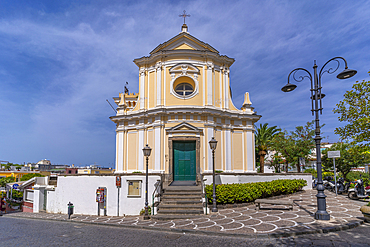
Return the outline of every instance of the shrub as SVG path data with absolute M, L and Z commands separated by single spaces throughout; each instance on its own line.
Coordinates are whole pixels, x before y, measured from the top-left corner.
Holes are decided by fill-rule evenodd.
M 317 171 L 313 168 L 307 168 L 309 169 L 305 169 L 304 172 L 305 173 L 311 173 L 316 179 L 317 175 Z
M 140 211 L 140 215 L 144 215 L 145 213 L 145 208 L 144 208 Z M 151 206 L 148 206 L 148 214 L 151 215 Z
M 45 176 L 38 173 L 28 173 L 30 174 L 23 175 L 20 180 L 21 181 L 27 181 L 32 178 L 35 177 L 45 177 Z
M 302 179 L 296 179 L 292 180 L 288 179 L 282 180 L 277 180 L 266 182 L 247 183 L 241 184 L 230 184 L 216 185 L 216 193 L 217 203 L 221 204 L 242 203 L 251 202 L 259 198 L 264 198 L 279 195 L 286 194 L 290 194 L 296 192 L 300 190 L 307 185 L 307 181 Z M 205 189 L 209 204 L 212 203 L 213 185 L 206 185 Z

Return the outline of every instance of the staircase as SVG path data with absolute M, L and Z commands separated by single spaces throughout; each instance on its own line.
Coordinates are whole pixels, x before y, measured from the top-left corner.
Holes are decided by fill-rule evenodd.
M 154 219 L 159 220 L 185 219 L 188 218 L 197 218 L 204 214 L 203 207 L 203 196 L 202 189 L 201 185 L 195 186 L 175 186 L 167 186 L 163 188 L 163 193 L 161 197 L 161 201 L 157 208 L 157 214 L 151 217 Z

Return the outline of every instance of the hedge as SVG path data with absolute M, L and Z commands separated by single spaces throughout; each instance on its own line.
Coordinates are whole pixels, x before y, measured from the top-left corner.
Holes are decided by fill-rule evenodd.
M 225 204 L 242 203 L 251 202 L 259 198 L 263 198 L 280 195 L 286 194 L 290 194 L 296 192 L 300 190 L 307 185 L 307 181 L 302 179 L 286 179 L 282 180 L 275 180 L 267 182 L 244 183 L 242 184 L 228 184 L 216 185 L 216 200 L 218 204 Z M 209 185 L 206 185 L 205 189 L 209 204 L 212 203 L 213 188 L 213 184 Z

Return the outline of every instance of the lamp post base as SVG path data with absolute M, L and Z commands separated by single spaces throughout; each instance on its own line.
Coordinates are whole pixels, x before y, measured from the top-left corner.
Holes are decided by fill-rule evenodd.
M 212 212 L 218 212 L 218 209 L 216 208 L 212 208 Z
M 148 206 L 145 206 L 145 211 L 143 220 L 144 219 L 145 220 L 149 220 L 150 218 L 148 210 Z
M 314 216 L 315 219 L 318 220 L 330 220 L 330 214 L 329 214 L 326 212 L 316 212 Z

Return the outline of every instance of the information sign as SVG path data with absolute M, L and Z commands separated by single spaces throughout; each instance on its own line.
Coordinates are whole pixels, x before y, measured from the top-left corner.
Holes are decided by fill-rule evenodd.
M 328 151 L 328 158 L 340 158 L 340 151 Z

